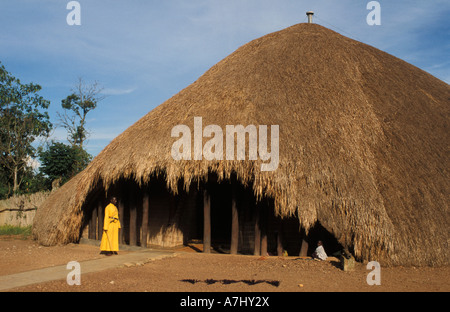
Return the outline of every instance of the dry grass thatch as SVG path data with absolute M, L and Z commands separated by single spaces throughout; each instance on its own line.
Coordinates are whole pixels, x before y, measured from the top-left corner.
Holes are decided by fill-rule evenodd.
M 234 172 L 242 182 L 252 186 L 255 194 L 274 197 L 276 211 L 283 216 L 297 213 L 302 226 L 307 230 L 318 220 L 344 245 L 353 246 L 357 257 L 389 264 L 439 265 L 448 264 L 449 218 L 448 208 L 449 182 L 449 118 L 450 86 L 431 75 L 393 56 L 314 24 L 299 24 L 248 43 L 214 66 L 195 82 L 150 112 L 110 143 L 85 170 L 51 196 L 36 216 L 34 233 L 41 244 L 67 243 L 78 238 L 82 216 L 81 208 L 87 196 L 98 182 L 107 188 L 120 178 L 132 178 L 141 183 L 146 183 L 152 174 L 164 174 L 168 187 L 175 191 L 181 177 L 187 187 L 195 179 L 205 179 L 208 172 L 216 172 L 220 178 L 226 179 Z M 195 115 L 203 118 L 203 125 L 215 124 L 225 129 L 225 125 L 280 125 L 280 164 L 275 172 L 260 172 L 260 161 L 174 161 L 171 156 L 171 146 L 176 139 L 170 137 L 172 126 L 184 124 L 192 128 Z

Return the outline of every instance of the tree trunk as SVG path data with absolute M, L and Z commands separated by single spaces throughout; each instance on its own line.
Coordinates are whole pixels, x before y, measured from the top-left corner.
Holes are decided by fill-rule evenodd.
M 15 165 L 14 169 L 13 190 L 13 194 L 14 198 L 17 194 L 16 194 L 18 190 L 19 185 L 18 184 L 18 167 L 16 166 Z

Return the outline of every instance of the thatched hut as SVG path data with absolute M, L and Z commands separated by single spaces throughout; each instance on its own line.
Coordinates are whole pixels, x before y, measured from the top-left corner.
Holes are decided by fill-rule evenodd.
M 105 198 L 113 193 L 120 199 L 119 209 L 123 227 L 121 242 L 134 245 L 176 245 L 195 240 L 202 241 L 206 251 L 217 246 L 236 252 L 262 254 L 286 250 L 291 255 L 298 255 L 303 242 L 309 242 L 310 249 L 317 239 L 324 240 L 327 252 L 344 246 L 359 260 L 377 260 L 383 265 L 448 265 L 449 220 L 449 119 L 450 85 L 391 55 L 315 24 L 299 24 L 250 42 L 214 66 L 192 84 L 150 112 L 111 142 L 86 169 L 50 196 L 35 217 L 33 232 L 40 244 L 49 245 L 76 242 L 85 231 L 90 238 L 99 238 Z M 176 138 L 170 134 L 176 125 L 185 125 L 193 130 L 195 117 L 201 117 L 203 126 L 216 125 L 223 129 L 228 125 L 279 125 L 279 163 L 275 171 L 261 171 L 261 164 L 266 162 L 260 158 L 250 159 L 247 151 L 246 160 L 197 158 L 175 160 L 171 152 Z

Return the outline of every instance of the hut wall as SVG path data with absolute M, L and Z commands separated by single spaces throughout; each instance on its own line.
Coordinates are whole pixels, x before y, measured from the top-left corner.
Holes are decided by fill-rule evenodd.
M 191 188 L 189 193 L 182 191 L 175 195 L 169 192 L 164 184 L 161 180 L 160 183 L 153 183 L 147 187 L 149 194 L 149 206 L 148 235 L 147 246 L 155 245 L 162 247 L 173 247 L 185 244 L 190 240 L 199 238 L 201 228 L 202 220 L 199 215 L 201 210 L 198 203 L 198 190 L 194 187 Z
M 149 216 L 148 228 L 149 234 L 147 245 L 155 245 L 163 247 L 172 247 L 183 244 L 184 239 L 180 224 L 181 216 L 181 210 L 177 198 L 166 190 L 159 187 L 154 187 L 150 189 Z
M 106 201 L 106 195 L 104 191 L 100 189 L 96 189 L 88 196 L 85 204 L 83 209 L 84 211 L 84 218 L 80 236 L 82 238 L 94 239 L 100 240 L 101 238 L 103 226 L 103 215 L 105 207 Z M 101 211 L 98 210 L 101 209 Z
M 196 241 L 202 238 L 203 211 L 202 207 L 203 203 L 203 197 L 198 195 L 201 193 L 195 188 L 193 186 L 187 194 L 183 194 L 179 200 L 183 202 L 181 218 L 180 223 L 180 228 L 183 234 L 183 244 L 187 244 L 191 241 Z
M 251 190 L 246 188 L 241 188 L 238 198 L 239 215 L 239 219 L 240 230 L 238 251 L 243 254 L 253 254 L 254 250 L 255 240 L 255 221 L 256 199 L 251 192 Z

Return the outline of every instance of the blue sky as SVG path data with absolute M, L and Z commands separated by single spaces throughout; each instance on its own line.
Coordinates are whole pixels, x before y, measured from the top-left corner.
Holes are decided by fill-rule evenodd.
M 9 72 L 24 83 L 33 82 L 42 85 L 41 95 L 51 101 L 50 114 L 53 123 L 57 123 L 56 111 L 62 112 L 61 100 L 71 93 L 72 88 L 81 76 L 87 83 L 97 81 L 103 86 L 106 97 L 95 110 L 88 115 L 88 127 L 91 133 L 86 145 L 87 151 L 95 156 L 115 137 L 151 110 L 199 78 L 205 71 L 247 42 L 272 32 L 307 21 L 305 12 L 311 10 L 315 12 L 314 22 L 394 55 L 428 72 L 450 84 L 450 0 L 377 1 L 381 4 L 381 26 L 369 26 L 366 21 L 369 0 L 271 0 L 131 0 L 127 1 L 111 0 L 78 0 L 81 7 L 81 25 L 69 26 L 66 21 L 68 0 L 0 0 L 0 60 Z M 66 130 L 57 127 L 51 138 L 62 141 L 66 141 Z

